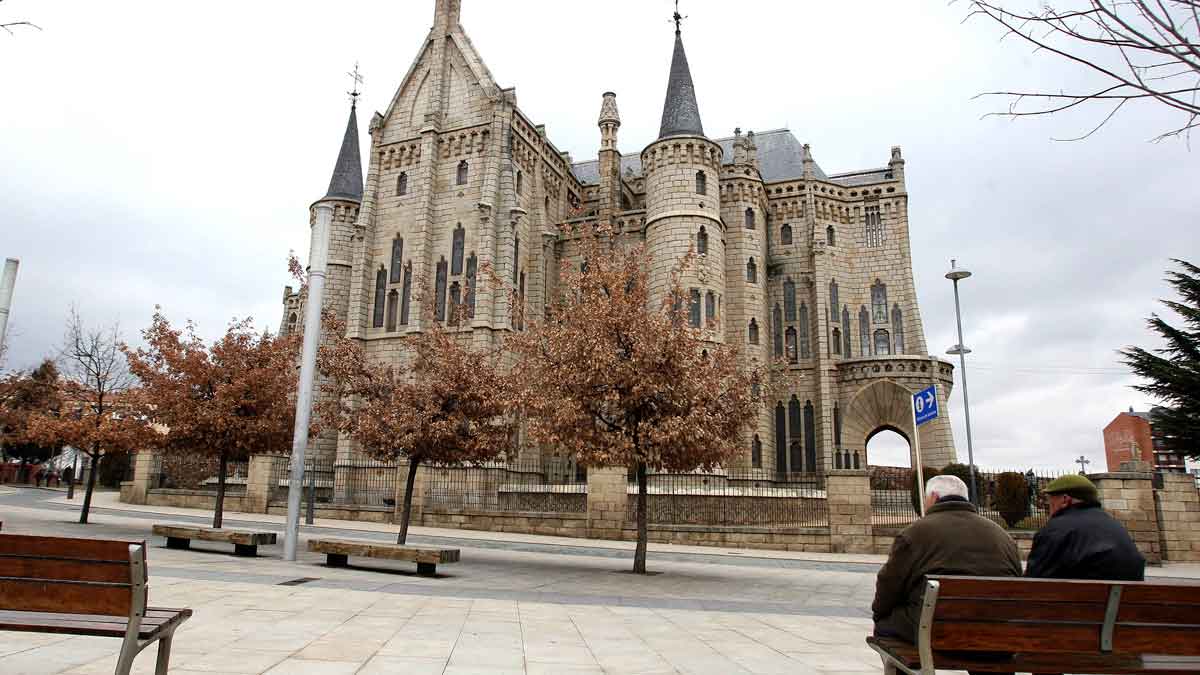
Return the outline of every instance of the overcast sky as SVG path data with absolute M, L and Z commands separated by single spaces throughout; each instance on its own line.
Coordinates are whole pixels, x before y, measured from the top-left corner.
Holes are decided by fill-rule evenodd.
M 980 119 L 1003 102 L 971 99 L 982 90 L 1019 87 L 1068 88 L 1093 81 L 1083 73 L 1012 42 L 983 20 L 964 21 L 966 6 L 941 0 L 810 2 L 684 0 L 685 40 L 706 131 L 715 138 L 742 129 L 791 128 L 829 173 L 886 165 L 891 145 L 904 147 L 914 270 L 929 347 L 937 355 L 956 342 L 951 284 L 942 277 L 954 256 L 976 274 L 962 285 L 976 461 L 987 468 L 1066 467 L 1081 453 L 1103 467 L 1102 429 L 1121 409 L 1149 407 L 1114 352 L 1126 344 L 1157 344 L 1143 323 L 1168 291 L 1161 279 L 1171 257 L 1198 258 L 1198 155 L 1180 141 L 1147 142 L 1174 120 L 1154 107 L 1129 109 L 1084 143 L 1054 142 L 1083 132 L 1102 115 L 1097 109 L 1050 119 Z M 277 328 L 288 251 L 307 255 L 309 204 L 324 194 L 348 113 L 346 72 L 358 61 L 365 78 L 361 139 L 371 112 L 386 108 L 431 25 L 434 0 L 307 2 L 6 1 L 0 4 L 0 18 L 33 20 L 45 29 L 0 36 L 0 256 L 22 259 L 11 318 L 9 367 L 28 367 L 55 350 L 71 302 L 94 324 L 118 320 L 132 341 L 160 303 L 175 322 L 193 318 L 207 336 L 219 334 L 232 317 L 253 316 L 262 326 Z M 635 153 L 656 137 L 672 47 L 670 0 L 612 0 L 597 2 L 463 0 L 462 23 L 501 87 L 516 87 L 519 106 L 577 161 L 594 158 L 600 138 L 595 124 L 603 91 L 615 90 L 622 116 L 620 149 Z M 960 384 L 951 406 L 960 457 L 967 456 Z M 882 442 L 872 461 L 906 464 L 902 453 Z

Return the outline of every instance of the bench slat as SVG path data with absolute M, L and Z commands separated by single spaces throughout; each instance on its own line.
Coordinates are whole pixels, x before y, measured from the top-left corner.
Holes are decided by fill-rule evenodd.
M 132 593 L 130 584 L 113 584 L 94 582 L 47 581 L 31 579 L 0 578 L 0 609 L 51 612 L 58 610 L 84 614 L 129 615 L 132 607 Z
M 21 556 L 0 553 L 0 577 L 27 578 L 49 580 L 82 581 L 120 583 L 128 584 L 130 580 L 130 571 L 127 551 L 125 562 L 119 562 L 88 560 L 75 560 Z
M 1032 601 L 1006 598 L 947 598 L 939 597 L 935 614 L 935 621 L 964 621 L 977 620 L 983 617 L 995 621 L 1041 619 L 1052 617 L 1064 621 L 1080 621 L 1102 623 L 1105 616 L 1106 605 L 1102 603 Z
M 1010 623 L 990 623 L 979 621 L 960 621 L 934 622 L 932 630 L 932 646 L 936 650 L 989 651 L 1033 651 L 1050 653 L 1099 651 L 1101 625 L 1097 623 L 1089 624 L 1075 624 L 1053 621 Z
M 1105 655 L 1089 653 L 1035 654 L 1016 654 L 1011 660 L 1002 662 L 975 659 L 959 654 L 948 655 L 937 651 L 935 658 L 939 669 L 954 670 L 970 670 L 980 672 L 1046 672 L 1143 673 L 1158 675 L 1193 675 L 1200 670 L 1200 657 Z M 898 639 L 869 637 L 867 643 L 878 646 L 908 667 L 913 668 L 919 667 L 919 656 L 915 646 Z
M 175 538 L 222 542 L 244 545 L 271 545 L 277 542 L 277 533 L 265 531 L 230 529 L 220 529 L 156 524 L 152 528 L 153 535 Z
M 63 558 L 68 559 L 119 562 L 129 563 L 129 545 L 144 545 L 144 542 L 110 541 L 8 534 L 0 534 L 0 554 L 8 554 Z
M 342 540 L 315 539 L 308 541 L 308 551 L 313 552 L 361 557 L 369 557 L 437 564 L 458 562 L 460 557 L 459 549 L 439 549 L 415 547 L 393 544 L 384 544 L 373 542 Z
M 0 611 L 0 630 L 23 632 L 35 632 L 124 638 L 128 625 L 128 617 L 108 616 L 85 618 L 73 615 L 63 615 L 40 612 L 16 612 Z M 163 610 L 149 609 L 139 630 L 139 638 L 149 639 L 190 617 L 192 610 Z

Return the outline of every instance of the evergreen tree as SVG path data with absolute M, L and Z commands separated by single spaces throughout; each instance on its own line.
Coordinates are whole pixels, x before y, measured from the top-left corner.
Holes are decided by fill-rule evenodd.
M 1152 422 L 1156 436 L 1161 436 L 1165 449 L 1178 452 L 1193 458 L 1200 458 L 1200 268 L 1188 262 L 1175 259 L 1182 271 L 1168 270 L 1166 280 L 1180 294 L 1180 300 L 1162 300 L 1163 304 L 1183 318 L 1182 327 L 1173 326 L 1156 314 L 1147 319 L 1149 327 L 1164 338 L 1165 346 L 1152 350 L 1132 346 L 1121 351 L 1127 365 L 1148 383 L 1133 387 L 1162 401 L 1163 405 L 1155 409 Z

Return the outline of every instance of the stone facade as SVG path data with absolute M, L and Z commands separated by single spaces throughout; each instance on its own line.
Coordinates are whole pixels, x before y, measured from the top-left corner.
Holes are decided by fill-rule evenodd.
M 1157 512 L 1163 557 L 1173 562 L 1183 561 L 1200 562 L 1200 493 L 1192 476 L 1178 473 L 1162 473 L 1163 484 L 1162 489 L 1155 492 Z
M 769 398 L 734 465 L 766 473 L 832 472 L 842 457 L 856 455 L 866 467 L 866 444 L 873 435 L 888 428 L 913 439 L 909 394 L 937 383 L 943 417 L 919 429 L 925 464 L 939 467 L 956 459 L 946 404 L 953 382 L 952 365 L 928 354 L 912 275 L 905 164 L 899 147 L 891 148 L 880 167 L 828 175 L 788 129 L 711 138 L 703 133 L 681 36 L 677 33 L 662 136 L 637 154 L 619 152 L 620 117 L 615 93 L 602 95 L 597 160 L 576 163 L 518 108 L 516 90 L 500 88 L 461 27 L 459 1 L 436 0 L 434 25 L 387 109 L 372 116 L 366 181 L 359 200 L 326 196 L 338 209 L 331 241 L 328 302 L 373 358 L 402 365 L 408 359 L 400 338 L 422 329 L 423 316 L 446 317 L 456 302 L 473 308 L 463 338 L 486 345 L 521 327 L 504 294 L 479 281 L 489 268 L 525 298 L 527 316 L 541 317 L 556 287 L 561 264 L 580 265 L 572 234 L 603 224 L 611 226 L 620 242 L 646 244 L 653 295 L 665 294 L 669 273 L 690 250 L 700 254 L 682 279 L 712 341 L 740 346 L 746 363 L 767 367 Z M 352 459 L 354 444 L 329 434 L 315 440 L 312 452 Z M 284 296 L 283 330 L 292 329 L 303 315 L 301 298 L 289 289 Z

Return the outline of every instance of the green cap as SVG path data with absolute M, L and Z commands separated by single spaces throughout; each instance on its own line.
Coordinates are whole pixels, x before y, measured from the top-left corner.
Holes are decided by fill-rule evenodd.
M 1065 494 L 1084 501 L 1099 502 L 1099 493 L 1095 485 L 1085 476 L 1077 474 L 1069 474 L 1060 477 L 1049 483 L 1042 491 L 1047 494 Z

